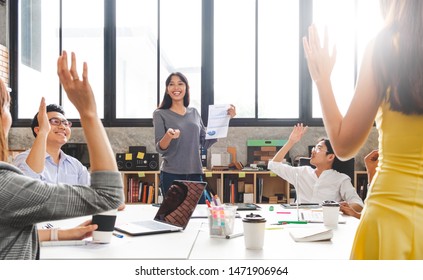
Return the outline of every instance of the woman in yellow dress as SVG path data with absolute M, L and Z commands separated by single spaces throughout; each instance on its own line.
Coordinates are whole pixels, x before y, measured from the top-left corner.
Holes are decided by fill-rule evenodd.
M 381 9 L 385 19 L 384 27 L 369 44 L 365 52 L 353 99 L 346 115 L 342 116 L 336 104 L 330 80 L 331 73 L 336 59 L 336 50 L 330 52 L 328 48 L 328 37 L 326 31 L 322 48 L 315 26 L 310 26 L 308 38 L 302 39 L 310 74 L 318 89 L 323 115 L 324 124 L 336 154 L 340 158 L 347 159 L 355 155 L 365 142 L 375 120 L 379 135 L 379 163 L 370 187 L 354 242 L 351 254 L 351 259 L 423 259 L 423 72 L 423 0 L 380 0 Z

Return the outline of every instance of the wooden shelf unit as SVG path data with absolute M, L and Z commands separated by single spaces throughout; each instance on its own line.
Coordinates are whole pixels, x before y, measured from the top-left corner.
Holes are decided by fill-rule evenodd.
M 258 194 L 258 182 L 262 181 L 263 187 L 263 197 L 275 199 L 277 197 L 277 203 L 284 203 L 289 202 L 290 193 L 288 182 L 278 176 L 270 171 L 214 171 L 204 170 L 204 179 L 210 188 L 219 195 L 223 203 L 231 202 L 229 201 L 224 201 L 225 181 L 228 182 L 228 179 L 235 179 L 239 182 L 244 182 L 244 184 L 252 184 L 253 192 L 253 203 L 265 203 L 268 201 L 259 201 Z M 154 183 L 155 189 L 154 199 L 153 202 L 157 202 L 160 179 L 159 176 L 161 171 L 121 171 L 124 186 L 125 200 L 126 203 L 143 203 L 141 202 L 128 202 L 128 194 L 129 188 L 128 183 L 130 178 L 147 182 Z

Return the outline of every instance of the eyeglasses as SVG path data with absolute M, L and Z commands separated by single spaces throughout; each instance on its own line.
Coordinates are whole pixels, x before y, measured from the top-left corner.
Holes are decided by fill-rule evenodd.
M 321 150 L 324 148 L 320 145 L 318 144 L 311 150 L 314 150 L 316 152 L 322 152 L 320 151 L 328 153 L 330 153 L 326 150 Z
M 49 119 L 50 124 L 56 126 L 60 126 L 62 124 L 66 127 L 70 127 L 72 126 L 72 122 L 67 120 L 66 119 L 62 120 L 58 118 L 53 118 Z

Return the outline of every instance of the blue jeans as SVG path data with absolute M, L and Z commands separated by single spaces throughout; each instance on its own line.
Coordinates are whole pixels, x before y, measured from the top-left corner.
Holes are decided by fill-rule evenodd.
M 160 187 L 163 195 L 164 197 L 166 193 L 172 184 L 174 180 L 180 180 L 199 181 L 203 181 L 203 174 L 177 174 L 169 173 L 162 171 L 160 173 Z M 204 192 L 199 201 L 199 204 L 205 204 L 205 199 Z

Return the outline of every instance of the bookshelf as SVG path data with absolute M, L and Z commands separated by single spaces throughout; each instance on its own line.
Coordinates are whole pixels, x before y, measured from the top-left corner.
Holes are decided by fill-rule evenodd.
M 245 197 L 247 199 L 245 202 L 260 203 L 285 203 L 289 201 L 290 194 L 288 182 L 278 176 L 270 171 L 245 171 L 212 171 L 204 170 L 204 179 L 212 190 L 219 195 L 223 203 L 234 202 L 244 202 Z M 156 203 L 158 197 L 159 177 L 160 171 L 121 171 L 123 181 L 124 185 L 125 203 L 129 204 L 138 203 L 147 203 L 140 201 L 135 201 L 131 198 L 134 193 L 130 189 L 134 181 L 147 182 L 154 186 L 154 197 L 152 203 Z M 233 184 L 233 192 L 227 190 L 231 188 L 230 183 Z
M 121 171 L 124 186 L 125 202 L 126 204 L 147 203 L 157 203 L 158 194 L 159 178 L 159 171 Z

